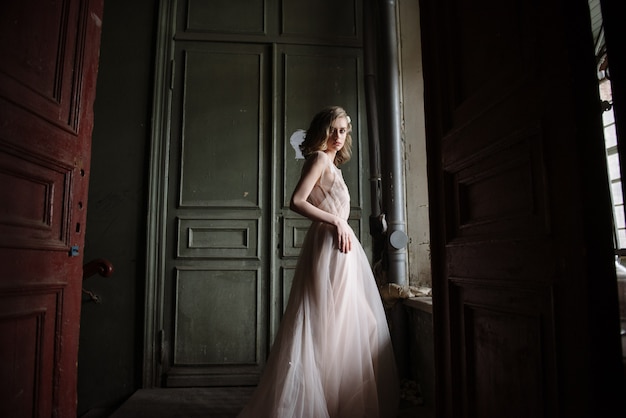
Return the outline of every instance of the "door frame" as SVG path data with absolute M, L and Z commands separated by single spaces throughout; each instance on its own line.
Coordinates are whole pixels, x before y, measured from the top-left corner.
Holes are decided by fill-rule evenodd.
M 149 161 L 146 244 L 146 277 L 144 303 L 143 363 L 142 374 L 143 388 L 159 387 L 160 373 L 156 373 L 162 363 L 164 336 L 160 330 L 163 319 L 156 307 L 163 303 L 164 295 L 159 278 L 165 276 L 165 247 L 166 233 L 167 195 L 164 191 L 167 186 L 169 167 L 168 159 L 170 140 L 170 118 L 173 84 L 173 75 L 174 44 L 172 35 L 175 30 L 175 1 L 160 1 L 158 11 L 156 53 L 155 61 L 151 135 Z

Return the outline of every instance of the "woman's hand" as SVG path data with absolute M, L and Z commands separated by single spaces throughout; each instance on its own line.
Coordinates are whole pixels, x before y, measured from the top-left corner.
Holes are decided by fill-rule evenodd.
M 344 220 L 339 217 L 336 224 L 335 224 L 337 232 L 337 242 L 339 251 L 346 253 L 351 250 L 352 241 L 351 243 L 353 233 L 349 224 Z

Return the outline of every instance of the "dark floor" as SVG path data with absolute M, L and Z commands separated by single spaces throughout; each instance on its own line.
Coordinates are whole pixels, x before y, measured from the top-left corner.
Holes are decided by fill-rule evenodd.
M 234 418 L 243 407 L 252 393 L 253 388 L 241 387 L 227 388 L 144 389 L 138 391 L 126 402 L 112 414 L 101 411 L 93 411 L 82 418 Z M 421 406 L 403 405 L 397 418 L 430 418 L 434 416 L 429 409 Z
M 228 418 L 235 417 L 245 404 L 252 393 L 253 387 L 236 387 L 232 388 L 192 388 L 144 389 L 137 392 L 114 413 L 109 418 L 198 418 L 202 417 L 221 418 Z

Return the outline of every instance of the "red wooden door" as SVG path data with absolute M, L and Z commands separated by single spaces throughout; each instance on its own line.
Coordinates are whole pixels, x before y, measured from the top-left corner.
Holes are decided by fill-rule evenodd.
M 0 417 L 51 417 L 68 418 L 76 415 L 76 380 L 82 270 L 91 138 L 103 0 L 64 0 L 60 1 L 10 0 L 0 3 Z
M 609 196 L 589 13 L 586 0 L 484 0 L 468 2 L 459 0 L 421 0 L 423 38 L 432 241 L 434 316 L 437 346 L 438 408 L 439 417 L 619 417 L 623 399 L 623 382 Z

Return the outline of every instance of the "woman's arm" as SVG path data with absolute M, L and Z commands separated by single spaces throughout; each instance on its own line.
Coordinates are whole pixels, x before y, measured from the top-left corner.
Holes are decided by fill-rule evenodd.
M 346 220 L 318 208 L 309 202 L 307 200 L 315 185 L 320 178 L 325 168 L 327 163 L 324 158 L 320 153 L 314 153 L 305 162 L 300 179 L 292 195 L 290 202 L 290 209 L 297 213 L 310 219 L 310 220 L 328 223 L 335 226 L 337 230 L 337 240 L 339 249 L 343 252 L 348 252 L 351 248 L 351 230 Z

